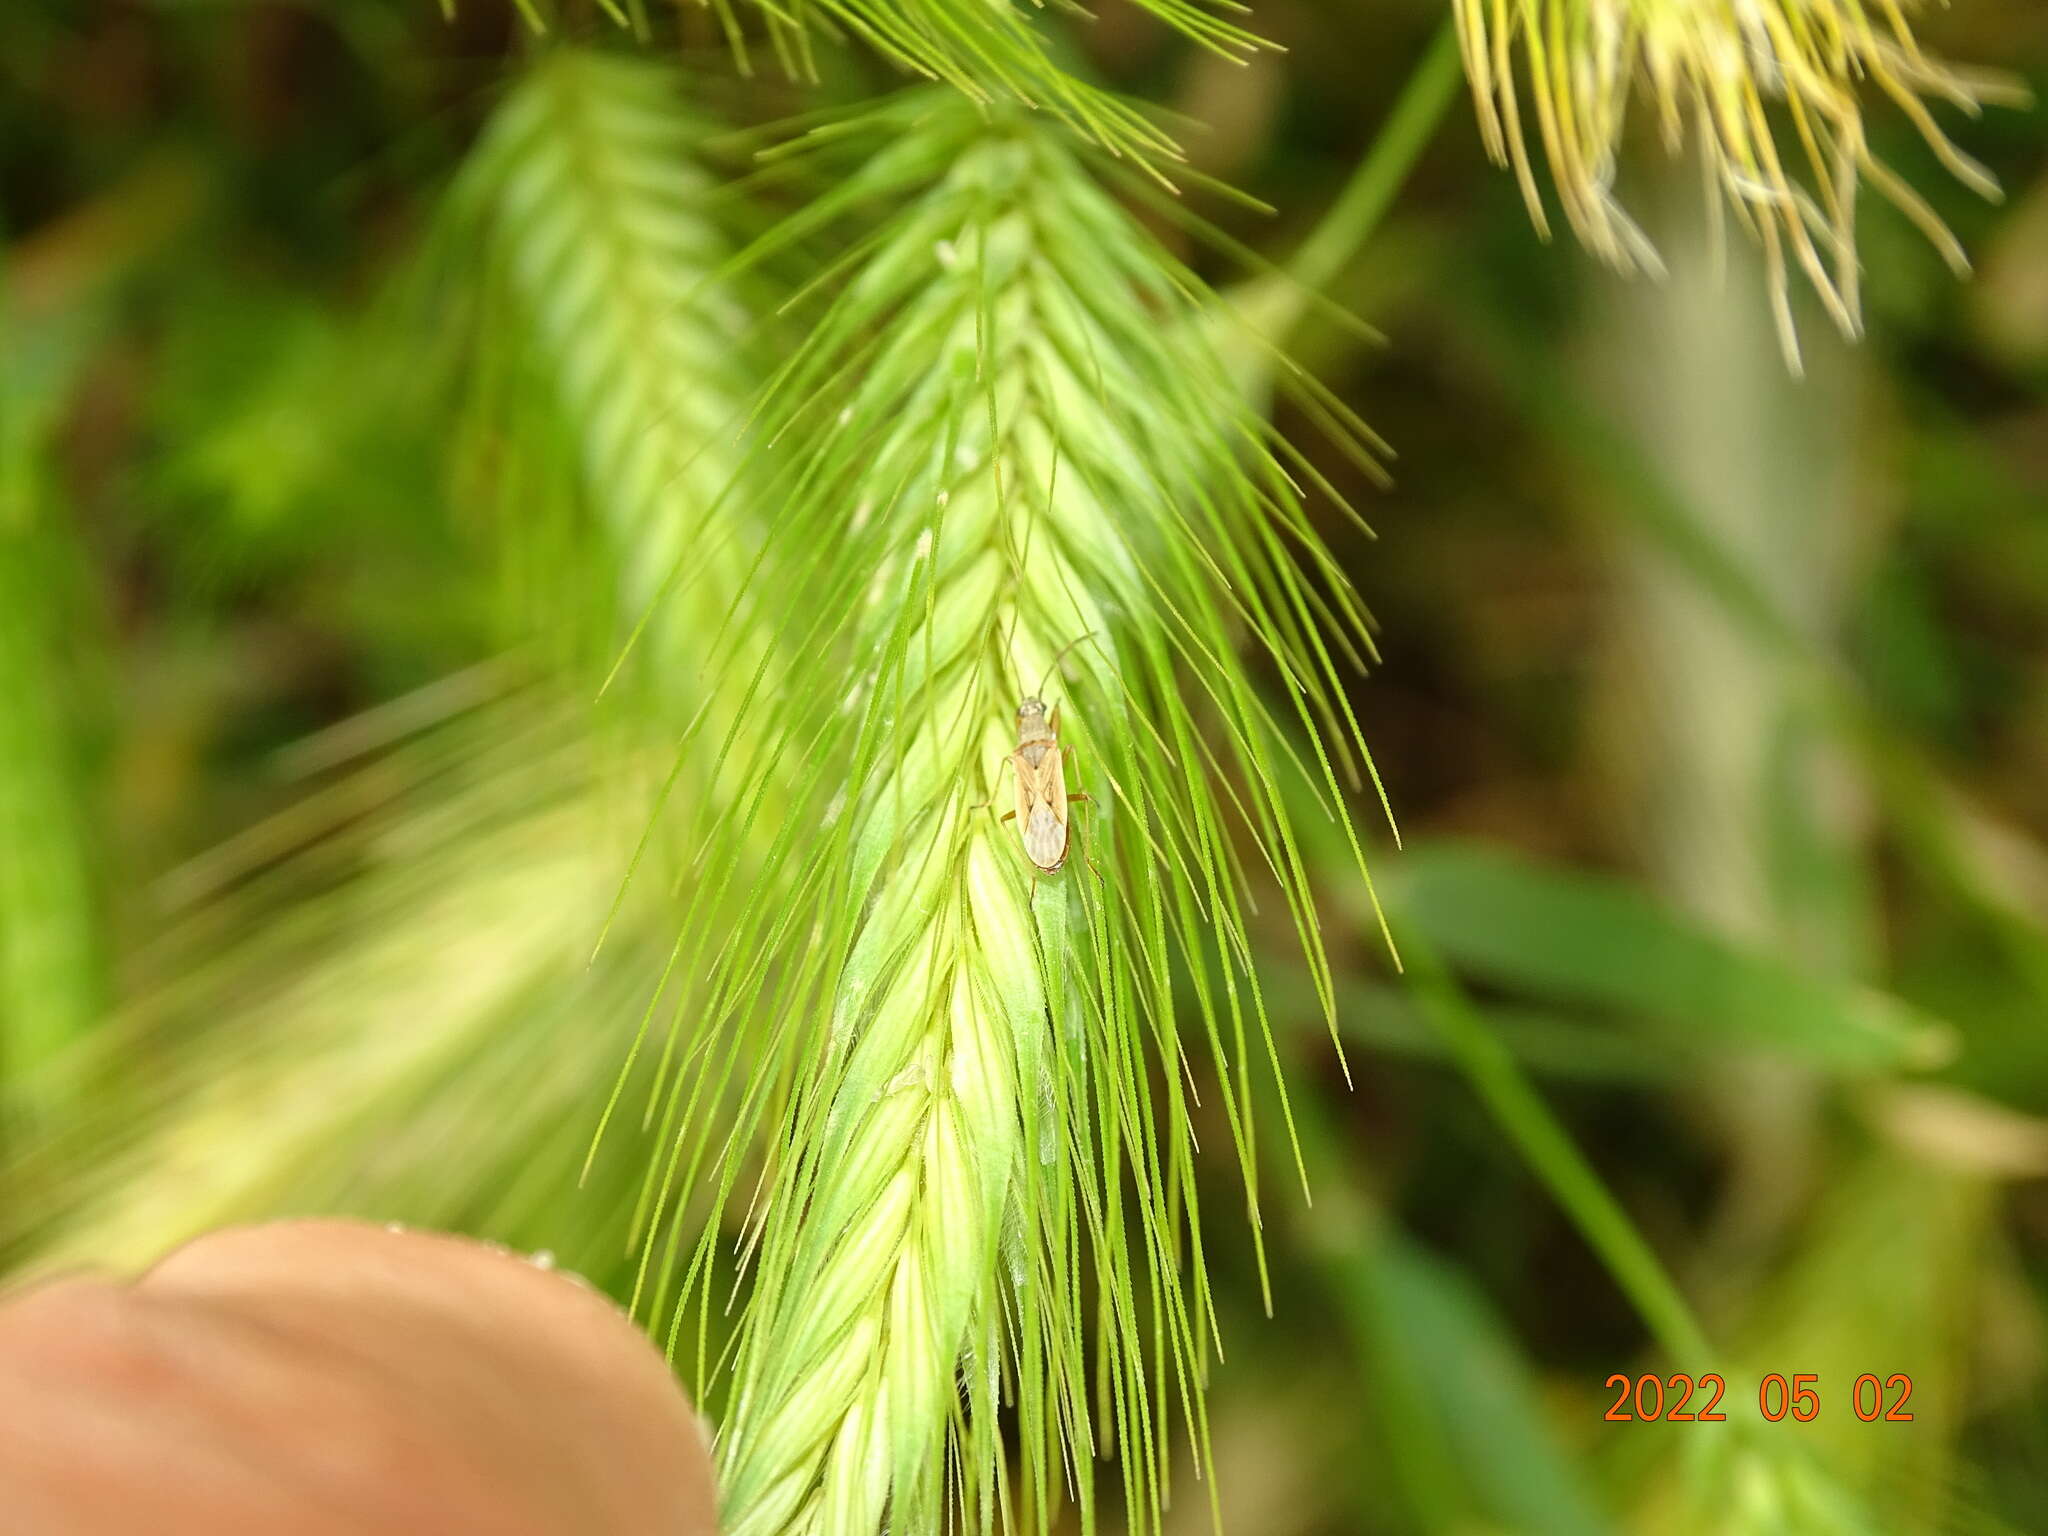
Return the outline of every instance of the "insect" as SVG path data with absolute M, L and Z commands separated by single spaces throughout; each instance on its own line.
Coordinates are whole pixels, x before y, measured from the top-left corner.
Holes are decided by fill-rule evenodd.
M 1022 700 L 1017 711 L 1018 749 L 1005 759 L 1016 771 L 1017 807 L 1001 819 L 1017 821 L 1026 854 L 1042 872 L 1056 872 L 1064 865 L 1069 849 L 1069 807 L 1073 802 L 1090 800 L 1086 794 L 1069 794 L 1064 781 L 1064 751 L 1058 746 L 1056 714 L 1036 697 Z
M 1062 868 L 1069 853 L 1069 808 L 1073 803 L 1092 801 L 1086 793 L 1068 793 L 1065 782 L 1065 751 L 1057 742 L 1057 712 L 1035 694 L 1020 701 L 1016 717 L 1019 747 L 1002 760 L 1016 771 L 1017 805 L 999 819 L 1017 821 L 1025 852 L 1040 872 L 1053 873 Z M 1040 694 L 1068 651 L 1095 635 L 1091 630 L 1065 645 L 1055 656 L 1038 688 Z

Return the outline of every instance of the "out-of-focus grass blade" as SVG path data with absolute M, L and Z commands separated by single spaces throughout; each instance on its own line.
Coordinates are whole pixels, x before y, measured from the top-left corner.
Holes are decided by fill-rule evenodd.
M 1489 359 L 1503 385 L 1554 445 L 1567 451 L 1573 467 L 1614 492 L 1607 504 L 1628 514 L 1626 527 L 1692 577 L 1701 593 L 1712 598 L 1728 621 L 1805 685 L 1870 776 L 1887 816 L 1902 834 L 1901 849 L 1919 876 L 1962 897 L 1986 923 L 2010 973 L 2037 1000 L 2048 1001 L 2048 949 L 2038 917 L 2014 906 L 1998 877 L 1966 846 L 1973 840 L 1955 814 L 1954 776 L 1887 712 L 1883 687 L 1873 702 L 1861 682 L 1784 612 L 1773 594 L 1702 534 L 1685 501 L 1627 437 L 1613 428 L 1530 339 L 1497 314 L 1460 312 L 1478 355 Z M 1960 506 L 1983 518 L 1983 506 L 2027 506 L 2030 491 L 2025 482 L 2005 479 L 1979 445 L 1962 446 L 1953 438 L 1946 444 L 1939 490 L 1915 486 L 1915 502 L 1938 502 L 1952 519 Z M 2006 517 L 1989 530 L 1971 529 L 1976 542 L 1996 550 L 2005 569 L 2028 572 L 2034 539 L 2029 519 Z M 1968 463 L 1961 492 L 1949 466 Z
M 1388 1346 L 1401 1350 L 1439 1420 L 1470 1497 L 1501 1529 L 1531 1536 L 1585 1536 L 1614 1529 L 1596 1505 L 1579 1471 L 1545 1427 L 1545 1413 L 1527 1363 L 1486 1300 L 1461 1272 L 1412 1244 L 1390 1235 L 1378 1252 L 1355 1263 L 1360 1289 L 1356 1305 L 1375 1309 L 1374 1325 Z
M 1753 1376 L 1789 1368 L 1778 1363 L 1798 1358 L 1797 1369 L 1816 1374 L 1826 1395 L 1809 1435 L 1834 1475 L 1884 1511 L 1893 1529 L 1949 1530 L 1954 1459 L 1972 1398 L 1976 1313 L 1985 1280 L 1989 1221 L 1996 1187 L 1981 1174 L 1879 1149 L 1840 1179 L 1815 1212 L 1804 1247 L 1776 1284 L 1761 1293 L 1739 1354 L 1751 1363 Z M 1865 1373 L 1874 1377 L 1857 1406 L 1854 1385 Z M 1891 1411 L 1912 1413 L 1911 1423 L 1885 1420 Z M 1910 1397 L 1903 1401 L 1898 1376 L 1910 1380 Z
M 1972 1416 L 1996 1398 L 1988 1387 L 1978 1311 L 1998 1290 L 1985 1282 L 2005 1264 L 1990 1230 L 1997 1196 L 1986 1165 L 1973 1167 L 1955 1138 L 1946 1165 L 1890 1147 L 1871 1152 L 1819 1203 L 1802 1247 L 1754 1298 L 1751 1320 L 1727 1368 L 1726 1425 L 1693 1425 L 1645 1443 L 1637 1426 L 1614 1442 L 1623 1462 L 1646 1450 L 1629 1479 L 1639 1490 L 1631 1528 L 1652 1536 L 1891 1536 L 1902 1532 L 2011 1533 L 2006 1516 L 2030 1517 L 2036 1510 L 2000 1510 L 1974 1489 L 1957 1453 Z M 1818 1410 L 1810 1422 L 1765 1422 L 1758 1410 L 1760 1383 L 1769 1374 L 1809 1376 Z
M 61 621 L 52 598 L 71 584 L 51 577 L 59 559 L 48 529 L 20 526 L 0 508 L 0 1056 L 10 1077 L 34 1085 L 44 1082 L 46 1065 L 91 1026 L 101 1005 L 101 934 L 83 805 L 56 639 Z
M 104 948 L 75 711 L 69 704 L 71 637 L 85 629 L 66 608 L 82 588 L 71 538 L 55 514 L 58 504 L 48 460 L 52 428 L 83 353 L 86 328 L 68 318 L 27 313 L 0 273 L 0 458 L 0 1065 L 11 1099 L 35 1110 L 65 1092 L 48 1065 L 95 1022 L 103 1002 Z
M 1616 880 L 1552 869 L 1479 845 L 1441 843 L 1412 850 L 1396 867 L 1391 886 L 1406 917 L 1440 953 L 1476 978 L 1543 998 L 1623 1010 L 1838 1070 L 1871 1071 L 1931 1067 L 1946 1059 L 1952 1044 L 1948 1027 L 1896 998 L 1817 975 L 1808 976 L 1775 957 L 1729 942 L 1661 907 L 1648 894 Z
M 1348 1326 L 1392 1468 L 1419 1530 L 1500 1530 L 1523 1536 L 1595 1536 L 1613 1530 L 1577 1465 L 1549 1430 L 1533 1372 L 1485 1296 L 1461 1271 L 1409 1240 L 1379 1215 L 1347 1173 L 1325 1105 L 1311 1100 L 1300 1108 L 1299 1134 L 1317 1203 L 1301 1224 L 1334 1305 Z
M 1666 1080 L 1693 1067 L 1704 1053 L 1684 1041 L 1646 1038 L 1643 1032 L 1544 1009 L 1498 1006 L 1481 1010 L 1488 1026 L 1508 1052 L 1531 1072 L 1594 1083 L 1643 1084 Z M 1339 983 L 1338 992 L 1340 1027 L 1346 1040 L 1391 1053 L 1441 1060 L 1450 1057 L 1447 1045 L 1408 995 L 1390 986 Z

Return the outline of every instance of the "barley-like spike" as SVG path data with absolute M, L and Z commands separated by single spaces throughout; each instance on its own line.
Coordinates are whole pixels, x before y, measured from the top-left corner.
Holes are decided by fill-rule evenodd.
M 644 61 L 556 49 L 512 83 L 457 182 L 420 265 L 367 332 L 430 382 L 446 346 L 462 399 L 405 394 L 391 408 L 438 410 L 459 465 L 455 491 L 519 594 L 508 628 L 527 642 L 519 662 L 473 668 L 295 753 L 330 776 L 318 789 L 165 881 L 158 979 L 94 1043 L 114 1059 L 149 1041 L 146 1090 L 106 1102 L 43 1152 L 5 1232 L 36 1231 L 35 1262 L 143 1265 L 205 1227 L 295 1209 L 357 1210 L 539 1243 L 612 1285 L 638 1180 L 628 1137 L 590 1161 L 593 1114 L 656 1003 L 647 994 L 668 953 L 668 882 L 642 879 L 623 897 L 619 878 L 648 819 L 667 750 L 686 721 L 715 748 L 726 724 L 702 708 L 699 666 L 758 664 L 726 622 L 754 555 L 729 520 L 733 435 L 751 397 L 741 309 L 717 274 L 732 252 L 712 211 L 716 186 L 691 155 L 704 128 L 685 106 L 674 71 Z M 652 682 L 601 731 L 587 704 L 632 627 L 651 611 L 636 651 Z M 332 395 L 370 393 L 362 370 L 292 404 L 313 441 L 334 414 Z M 0 673 L 8 670 L 8 626 L 31 613 L 0 599 Z M 589 960 L 609 907 L 616 919 L 604 956 Z M 715 751 L 696 749 L 691 782 L 703 783 Z M 360 1156 L 365 1127 L 378 1127 L 374 1169 Z M 375 326 L 417 323 L 394 342 Z
M 1690 123 L 1713 196 L 1724 201 L 1762 246 L 1787 361 L 1797 370 L 1798 348 L 1786 296 L 1793 268 L 1803 274 L 1838 329 L 1854 338 L 1860 328 L 1855 191 L 1866 182 L 1920 226 L 1952 266 L 1967 269 L 1960 247 L 1935 213 L 1872 153 L 1865 129 L 1866 99 L 1873 90 L 1894 102 L 1952 173 L 1981 195 L 1996 197 L 1996 181 L 1947 141 L 1923 100 L 1934 96 L 1971 112 L 1981 104 L 2025 102 L 2027 93 L 2013 82 L 1944 66 L 1921 52 L 1909 29 L 1908 4 L 1892 0 L 1455 0 L 1455 13 L 1485 141 L 1493 159 L 1513 167 L 1541 227 L 1529 142 L 1518 129 L 1521 95 L 1511 54 L 1519 45 L 1541 140 L 1566 218 L 1589 249 L 1623 270 L 1656 270 L 1657 258 L 1610 190 L 1630 96 L 1639 86 L 1650 93 L 1664 143 L 1676 151 Z
M 741 727 L 796 795 L 744 906 L 690 912 L 682 946 L 717 957 L 684 1026 L 693 1104 L 646 1203 L 705 1233 L 682 1275 L 653 1282 L 642 1304 L 721 1307 L 719 1212 L 747 1200 L 742 1262 L 752 1285 L 728 1382 L 699 1356 L 699 1390 L 717 1392 L 726 1525 L 744 1535 L 1049 1528 L 1068 1496 L 1091 1511 L 1090 1462 L 1118 1453 L 1133 1530 L 1156 1530 L 1178 1419 L 1206 1461 L 1199 1394 L 1214 1338 L 1201 1275 L 1187 1056 L 1203 1049 L 1225 1087 L 1204 1111 L 1252 1172 L 1241 1075 L 1271 1057 L 1243 919 L 1246 868 L 1272 871 L 1309 952 L 1319 944 L 1280 790 L 1298 765 L 1237 656 L 1243 638 L 1273 656 L 1302 730 L 1348 718 L 1329 656 L 1301 627 L 1330 601 L 1279 551 L 1306 536 L 1296 492 L 1210 341 L 1210 298 L 1100 188 L 1057 125 L 928 90 L 910 93 L 825 139 L 810 227 L 893 209 L 778 381 L 747 457 L 778 568 L 749 606 L 774 648 L 845 679 L 836 698 L 797 688 L 743 710 Z M 1037 868 L 999 817 L 1021 700 L 1042 683 L 1072 758 L 1070 856 L 1056 872 Z M 732 1152 L 698 1198 L 687 1173 L 750 1141 L 771 1155 L 757 1195 Z M 707 828 L 707 864 L 736 857 L 737 838 Z M 1007 1470 L 997 1413 L 1014 1414 L 1017 1471 Z M 1334 802 L 1338 786 L 1326 752 L 1310 775 Z M 1257 1189 L 1248 1188 L 1248 1240 L 1258 1243 Z

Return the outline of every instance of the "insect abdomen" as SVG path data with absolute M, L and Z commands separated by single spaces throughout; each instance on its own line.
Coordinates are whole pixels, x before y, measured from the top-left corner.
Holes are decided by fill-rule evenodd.
M 1047 872 L 1056 871 L 1062 866 L 1067 853 L 1068 837 L 1067 827 L 1058 817 L 1050 805 L 1042 801 L 1032 806 L 1021 832 L 1026 853 L 1038 867 Z

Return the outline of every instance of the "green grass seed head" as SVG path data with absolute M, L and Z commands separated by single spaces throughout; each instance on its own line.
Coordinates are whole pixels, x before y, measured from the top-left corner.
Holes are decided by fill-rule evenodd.
M 1192 1174 L 1191 1054 L 1225 1082 L 1215 1108 L 1251 1168 L 1241 1077 L 1272 1059 L 1242 911 L 1251 862 L 1278 884 L 1312 954 L 1316 934 L 1278 787 L 1295 772 L 1331 797 L 1336 770 L 1295 760 L 1238 657 L 1247 636 L 1287 673 L 1303 723 L 1345 718 L 1329 655 L 1306 638 L 1312 612 L 1359 616 L 1347 588 L 1325 589 L 1283 557 L 1279 528 L 1304 536 L 1297 495 L 1208 340 L 1209 298 L 1103 191 L 1056 124 L 918 91 L 808 145 L 826 192 L 799 218 L 807 230 L 880 217 L 862 260 L 821 307 L 757 417 L 746 462 L 781 566 L 759 614 L 774 653 L 829 660 L 830 690 L 792 682 L 739 717 L 795 800 L 740 914 L 706 905 L 686 915 L 683 948 L 717 955 L 704 985 L 722 1032 L 693 1048 L 698 1064 L 664 1089 L 702 1106 L 679 1122 L 681 1154 L 653 1172 L 650 1209 L 675 1213 L 701 1168 L 716 1192 L 670 1217 L 702 1233 L 692 1260 L 653 1264 L 643 1306 L 715 1306 L 719 1213 L 743 1199 L 746 1300 L 719 1447 L 726 1520 L 736 1531 L 921 1529 L 947 1509 L 968 1528 L 1046 1530 L 1104 1446 L 1117 1446 L 1137 1528 L 1157 1522 L 1178 1419 L 1203 1440 L 1199 1393 L 1212 1343 Z M 1063 869 L 1036 869 L 998 813 L 1020 697 L 1042 682 L 1074 754 L 1071 784 L 1095 802 Z M 707 862 L 726 861 L 738 829 L 712 832 Z

